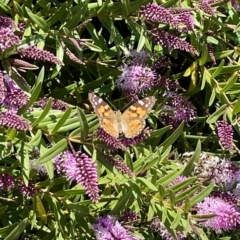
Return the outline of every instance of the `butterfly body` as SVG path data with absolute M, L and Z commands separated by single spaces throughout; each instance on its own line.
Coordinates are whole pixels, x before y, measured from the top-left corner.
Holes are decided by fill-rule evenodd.
M 114 137 L 118 138 L 120 133 L 124 134 L 126 138 L 131 138 L 139 135 L 144 128 L 146 124 L 145 120 L 156 101 L 156 99 L 154 96 L 143 98 L 145 99 L 140 100 L 135 103 L 122 113 L 118 109 L 117 113 L 113 111 L 108 104 L 99 97 L 93 93 L 89 93 L 89 100 L 93 106 L 94 110 L 98 117 L 100 122 L 100 126 L 110 135 Z

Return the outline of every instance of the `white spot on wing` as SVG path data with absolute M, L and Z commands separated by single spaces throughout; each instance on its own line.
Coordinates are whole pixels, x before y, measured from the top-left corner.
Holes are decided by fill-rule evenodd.
M 144 104 L 145 103 L 141 100 L 139 100 L 139 103 L 142 107 Z
M 100 104 L 103 100 L 100 98 L 98 100 L 98 104 Z

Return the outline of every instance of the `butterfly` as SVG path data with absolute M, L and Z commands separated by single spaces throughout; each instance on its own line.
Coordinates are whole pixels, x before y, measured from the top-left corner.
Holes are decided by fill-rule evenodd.
M 89 93 L 88 96 L 89 100 L 93 107 L 93 108 L 99 119 L 100 125 L 104 130 L 107 133 L 113 137 L 118 138 L 120 133 L 124 134 L 126 138 L 132 138 L 140 134 L 144 128 L 146 124 L 145 120 L 155 103 L 157 99 L 153 96 L 147 97 L 141 100 L 139 100 L 122 113 L 120 111 L 114 112 L 106 102 L 100 97 L 93 93 Z

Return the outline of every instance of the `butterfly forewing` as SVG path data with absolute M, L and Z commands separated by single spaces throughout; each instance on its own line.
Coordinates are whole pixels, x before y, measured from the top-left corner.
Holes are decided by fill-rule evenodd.
M 89 93 L 88 96 L 93 108 L 99 119 L 100 125 L 104 130 L 106 132 L 112 136 L 117 138 L 119 135 L 118 126 L 117 122 L 116 115 L 109 105 L 99 97 L 93 93 Z

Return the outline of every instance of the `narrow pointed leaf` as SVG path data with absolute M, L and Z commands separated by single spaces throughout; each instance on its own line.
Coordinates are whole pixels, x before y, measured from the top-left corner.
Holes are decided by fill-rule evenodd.
M 219 75 L 221 72 L 225 62 L 225 60 L 223 59 L 215 71 L 212 73 L 211 78 L 212 79 Z
M 154 185 L 145 178 L 138 177 L 137 180 L 138 181 L 139 181 L 143 184 L 149 188 L 149 190 L 156 191 L 158 190 Z
M 199 140 L 196 147 L 193 157 L 191 159 L 187 164 L 182 174 L 185 176 L 191 175 L 190 174 L 192 171 L 194 167 L 194 163 L 198 161 L 201 151 L 201 141 Z
M 175 196 L 173 191 L 171 190 L 169 190 L 169 196 L 170 206 L 173 207 L 174 207 L 175 203 Z
M 51 132 L 52 135 L 56 133 L 59 129 L 59 128 L 63 126 L 63 125 L 67 120 L 69 117 L 71 113 L 71 110 L 73 109 L 69 108 L 64 112 L 64 113 L 63 115 L 57 123 L 54 128 Z
M 191 203 L 190 199 L 188 195 L 186 195 L 184 207 L 184 213 L 187 214 L 189 213 L 191 207 Z
M 26 218 L 22 220 L 11 232 L 6 238 L 3 239 L 5 240 L 17 240 L 24 230 L 26 226 L 28 219 Z
M 51 108 L 52 104 L 52 98 L 49 98 L 49 99 L 44 109 L 41 114 L 38 118 L 38 119 L 35 120 L 32 124 L 33 127 L 39 124 L 46 116 L 49 112 Z
M 82 143 L 83 142 L 85 141 L 87 137 L 89 132 L 89 128 L 87 120 L 85 115 L 83 111 L 81 110 L 83 109 L 77 108 L 77 111 L 80 123 L 81 129 L 81 133 L 80 138 Z
M 39 128 L 34 136 L 33 134 L 31 141 L 28 143 L 30 146 L 38 146 L 41 141 L 42 136 L 42 132 Z
M 159 147 L 163 146 L 163 150 L 161 151 L 164 151 L 171 145 L 175 142 L 182 133 L 184 125 L 184 122 L 182 122 L 170 137 L 165 140 Z
M 48 32 L 49 30 L 49 28 L 45 20 L 42 18 L 38 16 L 33 14 L 30 9 L 26 8 L 28 16 L 29 16 L 33 23 L 36 23 L 39 27 L 40 28 L 45 32 Z
M 63 150 L 66 149 L 67 145 L 67 143 L 66 139 L 63 139 L 58 142 L 51 148 L 46 151 L 35 163 L 36 164 L 40 164 L 45 163 L 52 160 L 54 157 L 61 153 L 62 153 Z
M 214 187 L 214 183 L 212 183 L 209 185 L 203 190 L 195 196 L 192 198 L 191 199 L 191 207 L 195 205 L 196 204 L 201 201 L 210 194 Z
M 240 96 L 237 101 L 233 110 L 233 114 L 238 114 L 240 111 Z
M 227 106 L 227 104 L 223 104 L 225 105 L 222 105 L 219 109 L 209 116 L 207 120 L 205 121 L 209 124 L 214 123 L 218 120 L 218 118 L 224 114 L 226 110 Z
M 47 216 L 46 211 L 42 202 L 39 196 L 36 196 L 36 207 L 39 214 L 42 220 L 46 225 L 47 223 Z
M 181 212 L 179 211 L 177 211 L 177 214 L 176 214 L 174 219 L 172 223 L 171 224 L 170 228 L 172 229 L 176 229 L 178 226 L 181 220 Z

